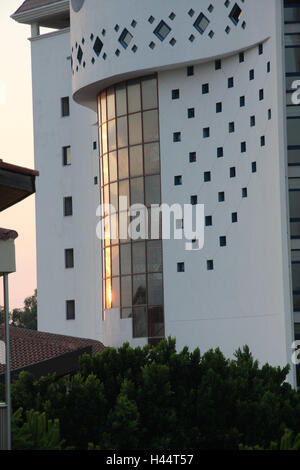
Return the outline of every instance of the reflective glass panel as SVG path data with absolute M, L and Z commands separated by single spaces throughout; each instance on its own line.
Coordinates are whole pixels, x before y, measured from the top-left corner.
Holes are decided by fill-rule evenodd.
M 111 275 L 111 250 L 110 248 L 106 248 L 105 251 L 105 269 L 106 277 L 110 277 Z
M 300 239 L 300 221 L 296 222 L 291 222 L 290 225 L 291 236 L 294 237 L 299 237 Z
M 145 174 L 152 174 L 159 173 L 160 171 L 160 161 L 159 148 L 159 144 L 157 143 L 153 143 L 149 144 L 144 145 L 144 160 Z
M 106 185 L 104 188 L 104 204 L 108 205 L 109 203 L 109 185 Z M 105 208 L 105 215 L 108 215 L 108 208 Z
M 114 208 L 114 212 L 117 213 L 118 211 L 118 183 L 116 182 L 111 184 L 110 185 L 110 205 Z
M 120 306 L 120 278 L 118 277 L 116 278 L 112 278 L 112 308 L 115 308 Z
M 141 113 L 137 113 L 135 114 L 129 115 L 129 141 L 130 145 L 140 144 L 142 141 L 142 130 Z
M 290 46 L 296 45 L 300 45 L 300 34 L 285 34 L 285 45 Z
M 284 21 L 287 22 L 300 22 L 300 7 L 296 6 L 292 7 L 285 7 L 284 10 Z
M 116 87 L 116 100 L 117 114 L 118 116 L 127 114 L 127 103 L 126 90 L 126 86 L 125 84 L 121 84 Z
M 104 185 L 106 185 L 107 184 L 109 179 L 108 176 L 108 154 L 105 154 L 102 159 L 103 169 L 103 177 Z
M 149 337 L 163 337 L 164 335 L 164 320 L 163 309 L 160 305 L 159 307 L 152 307 L 148 309 L 149 325 Z
M 144 241 L 139 243 L 133 243 L 132 246 L 132 261 L 133 273 L 145 273 L 146 271 L 146 260 L 145 245 Z
M 290 211 L 290 217 L 293 218 L 300 218 L 300 191 L 289 191 Z
M 154 176 L 149 176 L 145 177 L 145 197 L 146 201 L 145 202 L 147 206 L 151 205 L 152 204 L 160 204 L 160 178 L 159 174 Z
M 147 259 L 148 269 L 147 267 L 148 272 L 157 272 L 162 271 L 162 242 L 159 240 L 152 240 L 147 242 Z
M 122 306 L 131 306 L 132 304 L 132 280 L 131 276 L 127 276 L 125 277 L 121 277 L 121 298 Z
M 300 126 L 300 117 L 297 119 L 287 119 L 287 127 L 288 145 L 291 146 L 300 145 L 300 136 L 299 132 Z
M 109 120 L 115 117 L 115 95 L 114 88 L 110 88 L 107 92 L 107 119 Z
M 112 293 L 111 278 L 107 278 L 106 281 L 106 293 L 105 297 L 106 303 L 106 308 L 109 309 L 111 308 L 112 304 Z
M 149 274 L 148 277 L 148 304 L 151 305 L 162 305 L 163 303 L 163 291 L 162 278 L 162 274 L 158 273 L 156 274 Z
M 119 227 L 120 227 L 119 231 L 120 243 L 127 243 L 128 240 L 129 242 L 129 217 L 127 212 L 120 212 L 119 215 Z
M 156 79 L 154 78 L 147 78 L 142 81 L 142 91 L 143 109 L 145 110 L 155 108 L 157 107 L 157 92 Z
M 120 255 L 121 263 L 121 275 L 124 275 L 131 274 L 131 244 L 122 244 L 120 247 L 120 251 L 121 257 Z
M 116 148 L 116 121 L 114 120 L 108 122 L 108 142 L 109 150 L 115 150 Z
M 118 118 L 117 122 L 118 138 L 118 148 L 124 147 L 128 146 L 128 135 L 127 122 L 127 118 L 126 116 L 124 117 Z
M 109 155 L 109 170 L 110 172 L 109 177 L 111 182 L 116 181 L 117 179 L 117 153 L 115 152 L 111 152 Z
M 119 236 L 118 229 L 118 214 L 116 213 L 115 215 L 111 216 L 110 230 L 111 232 L 110 237 L 111 235 L 111 244 L 115 244 L 118 243 Z
M 286 88 L 287 90 L 291 90 L 291 89 L 295 90 L 295 88 L 292 88 L 293 82 L 296 81 L 300 80 L 300 75 L 296 76 L 287 76 L 286 79 Z M 298 88 L 297 86 L 296 88 Z
M 288 162 L 289 164 L 300 163 L 300 148 L 298 149 L 289 149 L 288 152 Z
M 108 149 L 107 142 L 107 124 L 103 124 L 102 127 L 102 148 L 103 154 L 107 153 Z
M 300 291 L 300 263 L 292 263 L 292 274 L 293 290 L 296 291 Z
M 291 73 L 300 72 L 300 48 L 298 47 L 293 47 L 291 48 L 287 48 L 285 49 L 286 67 L 286 73 Z
M 123 179 L 128 178 L 129 175 L 128 170 L 128 150 L 127 148 L 118 151 L 119 173 L 119 179 Z
M 144 175 L 143 174 L 143 149 L 141 145 L 136 146 L 130 147 L 130 175 L 131 177 Z
M 128 208 L 130 203 L 129 194 L 129 180 L 123 180 L 119 182 L 119 197 L 126 197 L 127 199 L 127 204 L 126 211 Z M 120 206 L 120 211 L 122 208 L 120 204 Z M 124 206 L 125 208 L 125 205 Z
M 106 103 L 106 92 L 103 92 L 101 95 L 101 122 L 105 122 L 107 120 Z
M 143 204 L 144 202 L 144 179 L 142 178 L 134 178 L 130 180 L 130 187 L 131 201 L 131 205 L 136 204 Z
M 133 276 L 133 305 L 146 304 L 146 276 L 144 275 L 137 275 Z
M 133 336 L 136 338 L 148 337 L 148 327 L 147 312 L 147 308 L 145 307 L 135 307 L 133 310 Z
M 151 110 L 153 111 L 148 111 L 143 113 L 143 126 L 144 138 L 144 142 L 150 142 L 155 141 L 159 139 L 158 124 L 158 114 L 157 110 Z
M 128 83 L 128 112 L 131 113 L 136 112 L 141 110 L 141 94 L 140 85 L 139 81 L 132 81 Z

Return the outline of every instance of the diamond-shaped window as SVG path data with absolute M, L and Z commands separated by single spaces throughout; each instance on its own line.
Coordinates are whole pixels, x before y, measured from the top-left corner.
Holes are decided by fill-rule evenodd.
M 98 36 L 97 37 L 94 44 L 93 49 L 97 56 L 99 56 L 103 47 L 103 43 Z
M 208 18 L 202 13 L 201 13 L 196 20 L 194 24 L 194 27 L 202 34 L 204 33 L 210 22 Z
M 80 65 L 81 64 L 83 56 L 83 52 L 81 46 L 79 46 L 77 54 L 77 58 Z
M 162 20 L 159 24 L 154 31 L 154 34 L 162 41 L 166 38 L 169 33 L 170 33 L 171 29 L 166 23 Z
M 234 24 L 237 25 L 239 22 L 242 16 L 242 11 L 240 7 L 239 7 L 237 3 L 236 3 L 232 9 L 229 15 L 229 17 Z
M 125 28 L 119 38 L 119 41 L 124 48 L 126 49 L 129 45 L 132 39 L 133 39 L 133 35 Z

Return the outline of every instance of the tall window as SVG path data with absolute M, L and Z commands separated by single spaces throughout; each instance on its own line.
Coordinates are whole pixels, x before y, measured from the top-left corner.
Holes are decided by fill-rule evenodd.
M 65 249 L 65 267 L 68 268 L 73 268 L 74 266 L 74 250 L 72 249 Z
M 61 99 L 61 113 L 62 117 L 65 117 L 70 115 L 69 97 L 64 97 L 62 98 Z
M 64 216 L 72 216 L 73 214 L 73 208 L 72 197 L 65 197 L 64 200 Z
M 69 320 L 75 320 L 75 301 L 73 300 L 67 300 L 66 303 L 66 319 Z
M 71 165 L 71 148 L 70 146 L 66 146 L 62 148 L 63 158 L 63 165 L 66 166 Z
M 135 204 L 143 204 L 148 207 L 161 202 L 160 179 L 160 155 L 157 80 L 156 76 L 151 76 L 141 79 L 128 81 L 103 91 L 98 98 L 98 108 L 100 128 L 101 192 L 101 202 L 113 205 L 118 217 L 110 217 L 108 211 L 103 213 L 104 238 L 103 245 L 103 289 L 104 311 L 113 308 L 120 308 L 122 318 L 133 318 L 133 337 L 164 338 L 162 246 L 161 239 L 145 239 L 131 240 L 128 234 L 121 238 L 119 229 L 124 219 L 127 229 L 130 222 L 127 213 L 128 206 Z M 127 207 L 119 207 L 120 196 L 127 196 Z

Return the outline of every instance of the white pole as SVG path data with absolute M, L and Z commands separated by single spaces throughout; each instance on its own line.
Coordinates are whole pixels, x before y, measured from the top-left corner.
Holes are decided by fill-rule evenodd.
M 10 365 L 10 342 L 9 319 L 9 304 L 8 281 L 8 275 L 7 272 L 4 276 L 4 294 L 5 316 L 5 328 L 6 350 L 6 373 L 5 377 L 6 377 L 5 383 L 6 387 L 6 393 L 7 415 L 7 440 L 8 450 L 11 450 L 11 391 L 10 387 L 11 383 L 10 374 L 11 370 Z

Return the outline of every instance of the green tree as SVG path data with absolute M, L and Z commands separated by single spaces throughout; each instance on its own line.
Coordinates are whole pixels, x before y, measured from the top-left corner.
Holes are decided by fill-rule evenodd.
M 35 290 L 33 296 L 27 297 L 24 301 L 24 307 L 21 309 L 15 308 L 11 313 L 11 325 L 16 327 L 37 330 L 37 290 Z
M 135 395 L 134 385 L 131 381 L 124 379 L 114 407 L 108 414 L 107 422 L 107 426 L 110 432 L 104 433 L 103 438 L 104 449 L 112 449 L 121 450 L 136 449 L 138 446 L 140 438 L 139 433 L 139 426 L 140 414 L 138 410 L 137 405 L 134 399 Z
M 26 411 L 24 419 L 23 414 L 23 409 L 19 408 L 12 416 L 12 446 L 14 450 L 61 450 L 64 443 L 60 438 L 60 433 L 59 420 L 56 419 L 52 421 L 46 419 L 46 413 L 42 413 L 32 410 Z
M 132 349 L 127 342 L 120 349 L 108 348 L 96 356 L 84 355 L 80 358 L 78 373 L 72 377 L 68 376 L 58 379 L 53 375 L 35 380 L 31 374 L 23 372 L 12 386 L 13 410 L 21 407 L 26 411 L 34 410 L 45 415 L 48 420 L 59 419 L 61 434 L 67 445 L 78 449 L 164 449 L 168 450 L 219 449 L 259 448 L 263 449 L 297 447 L 300 440 L 297 435 L 300 431 L 300 392 L 293 389 L 286 381 L 289 368 L 273 367 L 267 364 L 260 366 L 247 347 L 238 350 L 234 358 L 228 360 L 218 348 L 201 354 L 199 348 L 191 352 L 186 348 L 177 352 L 175 339 L 168 338 L 152 349 L 149 345 Z

